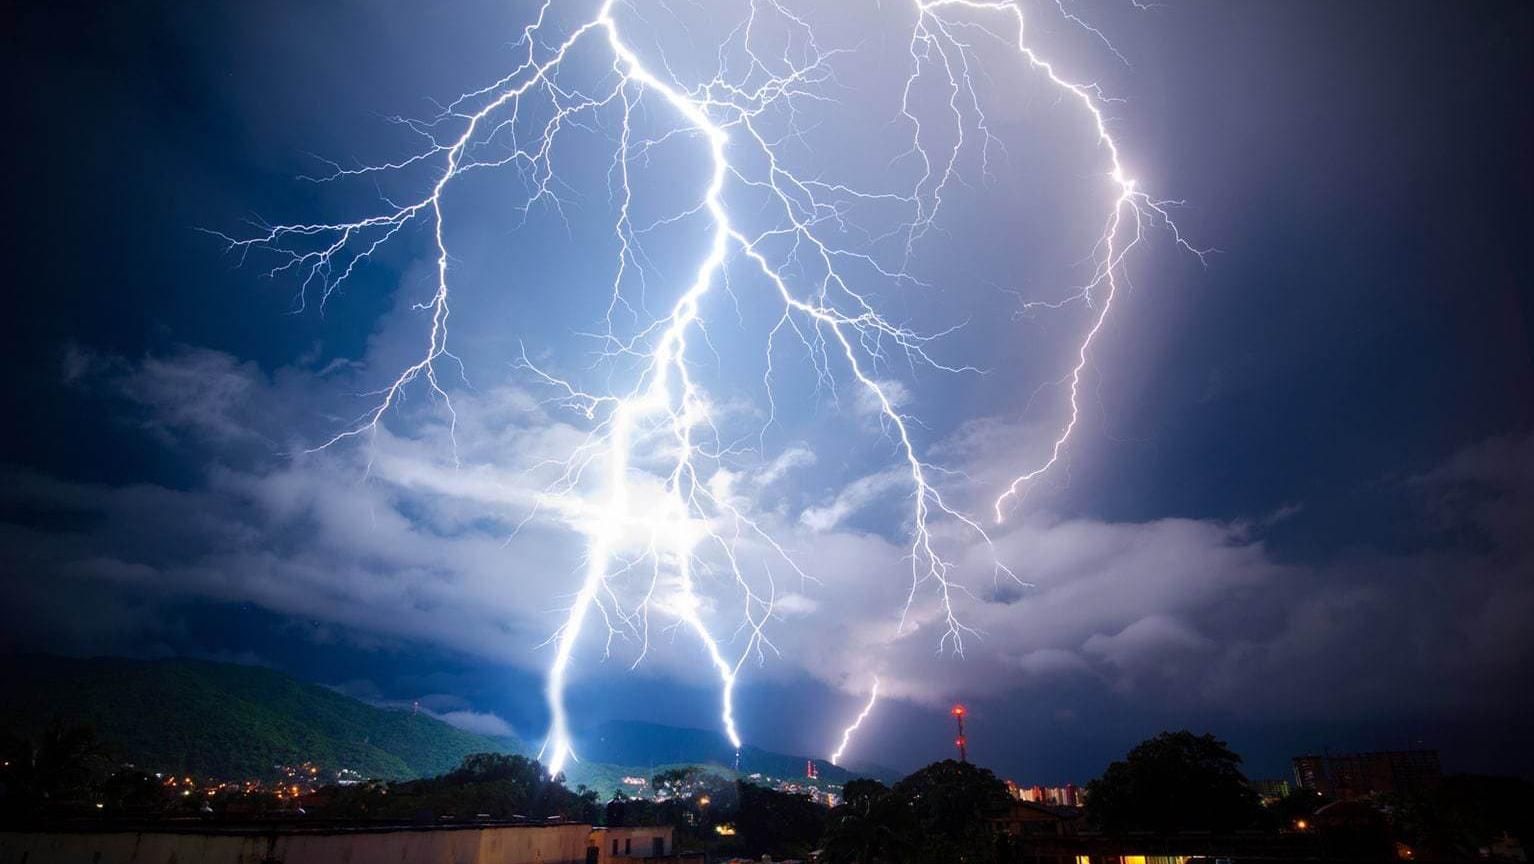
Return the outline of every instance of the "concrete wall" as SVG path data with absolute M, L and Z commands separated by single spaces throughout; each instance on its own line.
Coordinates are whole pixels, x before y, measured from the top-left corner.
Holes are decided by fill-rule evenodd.
M 234 864 L 442 864 L 585 864 L 590 825 L 575 824 L 554 826 L 448 827 L 287 832 L 234 831 L 211 833 L 161 831 L 0 833 L 0 864 Z
M 590 836 L 592 845 L 598 849 L 597 864 L 608 864 L 653 856 L 654 838 L 661 837 L 661 856 L 673 855 L 673 828 L 669 826 L 645 826 L 641 827 L 601 827 L 592 829 Z

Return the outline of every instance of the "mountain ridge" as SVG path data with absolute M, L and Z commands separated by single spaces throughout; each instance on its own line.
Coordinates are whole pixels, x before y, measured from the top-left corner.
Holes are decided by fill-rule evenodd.
M 312 761 L 331 769 L 346 768 L 380 779 L 407 779 L 446 772 L 472 752 L 520 752 L 518 742 L 463 731 L 428 715 L 370 705 L 318 684 L 305 682 L 270 668 L 184 658 L 144 660 L 116 657 L 78 658 L 32 654 L 7 656 L 0 664 L 0 691 L 9 695 L 0 711 L 0 726 L 19 734 L 35 734 L 52 720 L 93 725 L 100 739 L 144 769 L 235 779 L 269 777 L 276 766 Z
M 114 751 L 146 770 L 234 779 L 271 777 L 276 766 L 312 761 L 330 770 L 347 768 L 378 779 L 400 780 L 444 774 L 473 752 L 526 753 L 526 748 L 515 738 L 488 736 L 460 729 L 424 713 L 367 703 L 325 685 L 304 681 L 269 667 L 187 658 L 138 659 L 118 657 L 72 658 L 45 654 L 0 655 L 0 691 L 9 695 L 0 705 L 0 730 L 33 736 L 54 719 L 89 724 Z M 579 758 L 566 775 L 606 794 L 621 788 L 620 777 L 638 772 L 647 779 L 655 771 L 687 765 L 712 765 L 731 772 L 736 766 L 734 749 L 720 732 L 632 721 L 612 721 L 583 729 L 577 736 Z M 788 779 L 804 777 L 806 761 L 813 761 L 823 782 L 840 783 L 859 775 L 893 780 L 899 773 L 876 765 L 850 770 L 819 760 L 747 746 L 740 751 L 739 772 Z

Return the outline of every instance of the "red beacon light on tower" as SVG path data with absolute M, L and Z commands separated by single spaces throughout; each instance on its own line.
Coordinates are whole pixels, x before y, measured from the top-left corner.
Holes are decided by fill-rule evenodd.
M 967 741 L 964 731 L 964 718 L 967 710 L 962 703 L 957 703 L 951 708 L 951 713 L 956 719 L 958 734 L 955 740 L 955 744 L 958 750 L 960 762 L 967 762 Z

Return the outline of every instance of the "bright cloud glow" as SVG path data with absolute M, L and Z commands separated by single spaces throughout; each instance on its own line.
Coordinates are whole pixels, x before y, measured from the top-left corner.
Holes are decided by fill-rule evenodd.
M 1128 176 L 1095 87 L 1069 81 L 1029 43 L 1022 9 L 1000 0 L 921 0 L 876 14 L 900 16 L 908 38 L 898 110 L 887 119 L 910 137 L 895 187 L 863 188 L 793 164 L 783 143 L 803 134 L 811 111 L 837 110 L 837 61 L 848 50 L 821 46 L 816 24 L 777 0 L 748 0 L 723 38 L 711 74 L 685 76 L 651 40 L 637 11 L 609 0 L 567 21 L 547 1 L 516 42 L 517 63 L 502 79 L 452 99 L 437 116 L 406 123 L 426 144 L 402 159 L 352 168 L 336 165 L 328 180 L 383 177 L 420 168 L 432 179 L 425 191 L 349 221 L 281 224 L 226 241 L 242 257 L 268 253 L 300 281 L 300 303 L 327 304 L 363 265 L 410 227 L 430 231 L 435 265 L 431 292 L 414 307 L 431 318 L 425 343 L 353 426 L 332 435 L 310 454 L 360 438 L 376 445 L 386 419 L 417 385 L 443 407 L 447 451 L 460 469 L 465 430 L 451 376 L 463 374 L 463 359 L 450 348 L 454 253 L 448 226 L 459 189 L 499 170 L 518 174 L 527 193 L 521 211 L 546 203 L 562 215 L 570 129 L 607 128 L 605 164 L 612 209 L 606 245 L 614 247 L 606 311 L 591 329 L 606 376 L 587 384 L 566 358 L 511 358 L 531 385 L 547 392 L 585 427 L 578 444 L 538 465 L 552 478 L 534 493 L 527 520 L 550 520 L 582 537 L 581 562 L 565 607 L 551 623 L 547 695 L 551 723 L 543 754 L 556 774 L 574 754 L 565 691 L 589 625 L 603 628 L 604 656 L 619 637 L 635 640 L 640 660 L 650 651 L 653 615 L 694 635 L 720 684 L 720 727 L 740 747 L 733 691 L 746 661 L 779 651 L 769 631 L 784 574 L 805 585 L 817 580 L 737 487 L 743 453 L 761 453 L 779 414 L 778 345 L 797 343 L 816 390 L 850 389 L 863 434 L 889 445 L 885 465 L 799 515 L 811 532 L 832 532 L 868 506 L 900 498 L 908 583 L 892 630 L 935 625 L 935 647 L 961 654 L 978 631 L 959 616 L 973 574 L 1026 589 L 985 528 L 959 502 L 949 480 L 964 476 L 932 461 L 923 444 L 921 407 L 908 384 L 888 376 L 897 364 L 959 378 L 980 374 L 978 367 L 941 358 L 936 347 L 954 328 L 924 333 L 883 310 L 890 290 L 925 290 L 911 268 L 962 182 L 960 162 L 976 149 L 986 175 L 996 140 L 979 81 L 1039 79 L 1078 111 L 1072 123 L 1091 131 L 1111 195 L 1101 236 L 1088 251 L 1093 273 L 1070 299 L 1096 309 L 1075 349 L 1068 390 L 1069 413 L 1044 461 L 1013 479 L 991 505 L 998 524 L 1012 501 L 1060 460 L 1080 419 L 1079 389 L 1090 348 L 1107 321 L 1127 258 L 1151 223 L 1165 226 L 1174 242 L 1188 249 L 1165 210 Z M 741 411 L 718 394 L 732 379 L 707 382 L 715 322 L 732 306 L 739 317 L 748 291 L 763 342 L 762 399 Z M 683 225 L 694 233 L 678 279 L 654 279 L 651 233 Z M 643 179 L 647 163 L 674 148 L 688 148 L 689 174 L 657 208 Z M 894 240 L 888 253 L 865 226 L 863 243 L 849 242 L 848 226 L 864 208 L 897 213 L 880 237 Z M 762 489 L 812 458 L 799 447 L 771 455 L 755 485 Z M 1002 66 L 988 70 L 970 41 L 976 33 L 1011 47 Z

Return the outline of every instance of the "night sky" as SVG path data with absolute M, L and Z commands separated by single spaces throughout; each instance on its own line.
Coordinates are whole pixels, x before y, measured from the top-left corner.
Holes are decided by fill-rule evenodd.
M 894 682 L 849 757 L 907 770 L 949 754 L 948 701 L 971 705 L 970 756 L 1021 782 L 1084 782 L 1139 740 L 1167 727 L 1216 732 L 1245 755 L 1252 776 L 1279 776 L 1300 751 L 1438 747 L 1448 769 L 1534 773 L 1534 332 L 1533 8 L 1525 3 L 1173 2 L 1142 10 L 1126 3 L 1067 4 L 1101 30 L 1127 62 L 1048 3 L 1029 5 L 1037 41 L 1072 78 L 1100 82 L 1128 166 L 1154 196 L 1186 202 L 1172 212 L 1207 264 L 1150 231 L 1086 370 L 1082 424 L 1062 462 L 995 533 L 997 554 L 1032 586 L 996 583 L 974 546 L 959 549 L 977 630 L 962 659 L 940 650 L 919 601 L 915 631 L 890 637 L 911 578 L 901 556 L 906 492 L 889 475 L 890 440 L 851 390 L 827 393 L 787 350 L 772 439 L 730 463 L 735 483 L 819 581 L 793 584 L 772 635 L 780 653 L 743 667 L 737 710 L 748 743 L 791 753 L 825 754 L 878 673 Z M 421 703 L 467 728 L 542 738 L 547 646 L 581 559 L 568 533 L 527 517 L 526 466 L 583 428 L 515 364 L 520 352 L 570 375 L 602 376 L 589 334 L 611 281 L 607 126 L 578 131 L 563 158 L 568 198 L 519 212 L 516 175 L 453 192 L 451 215 L 460 465 L 449 454 L 441 404 L 417 387 L 374 439 L 305 453 L 354 422 L 374 391 L 419 355 L 433 265 L 427 230 L 409 229 L 326 302 L 295 311 L 297 280 L 228 253 L 214 232 L 248 234 L 256 224 L 355 218 L 386 196 L 421 194 L 421 175 L 313 184 L 304 175 L 404 156 L 421 142 L 389 117 L 429 117 L 440 103 L 506 75 L 535 4 L 434 2 L 37 4 L 10 8 L 3 32 L 9 127 L 4 451 L 0 458 L 0 646 L 9 651 L 202 657 L 268 665 L 378 703 Z M 965 178 L 913 266 L 927 286 L 876 289 L 894 319 L 929 332 L 957 326 L 936 351 L 985 374 L 950 376 L 893 362 L 885 371 L 923 425 L 920 446 L 950 468 L 953 498 L 983 516 L 998 486 L 1040 457 L 1066 417 L 1062 379 L 1091 309 L 1023 310 L 1068 296 L 1102 222 L 1101 161 L 1073 108 L 987 43 L 989 118 L 1006 151 L 960 165 Z M 823 45 L 852 48 L 834 82 L 847 107 L 809 118 L 791 157 L 829 177 L 909 177 L 896 117 L 910 17 L 888 0 L 825 13 Z M 584 644 L 570 698 L 575 725 L 632 718 L 714 729 L 716 691 L 695 642 L 671 629 L 634 670 L 635 645 Z M 762 398 L 762 332 L 749 278 L 713 308 L 706 382 L 723 407 Z M 734 18 L 686 1 L 636 19 L 683 79 L 702 73 Z M 695 248 L 684 229 L 655 239 L 648 295 L 669 297 Z M 698 152 L 657 152 L 642 188 L 685 205 Z

